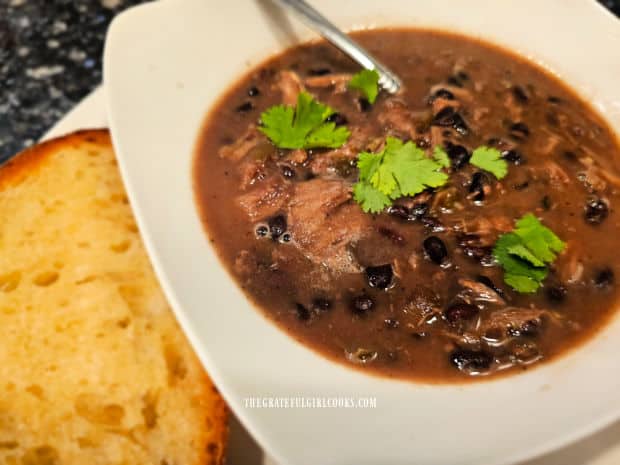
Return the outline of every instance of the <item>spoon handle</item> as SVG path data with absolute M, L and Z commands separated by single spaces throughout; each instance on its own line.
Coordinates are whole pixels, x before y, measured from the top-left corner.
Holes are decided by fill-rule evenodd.
M 349 56 L 363 67 L 370 70 L 376 70 L 379 75 L 379 84 L 388 92 L 393 94 L 399 91 L 402 84 L 399 78 L 386 67 L 373 57 L 370 53 L 344 33 L 304 0 L 276 0 L 281 5 L 288 8 L 300 17 L 300 19 L 331 43 Z

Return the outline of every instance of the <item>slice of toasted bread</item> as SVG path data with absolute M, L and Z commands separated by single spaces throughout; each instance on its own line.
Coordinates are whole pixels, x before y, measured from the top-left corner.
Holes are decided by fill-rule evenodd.
M 83 131 L 30 148 L 0 168 L 0 464 L 9 465 L 199 465 L 222 464 L 227 431 L 225 405 L 202 368 L 176 322 L 155 277 L 144 250 L 120 177 L 107 131 Z

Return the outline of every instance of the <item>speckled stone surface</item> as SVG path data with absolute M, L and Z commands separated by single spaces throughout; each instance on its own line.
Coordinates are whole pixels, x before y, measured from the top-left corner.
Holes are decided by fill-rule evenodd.
M 618 16 L 620 16 L 620 1 L 618 0 L 599 0 L 599 2 L 605 6 Z
M 35 141 L 50 127 L 79 101 L 101 82 L 101 58 L 103 42 L 108 24 L 115 14 L 128 7 L 142 2 L 138 0 L 0 0 L 0 162 Z
M 0 0 L 0 162 L 34 142 L 50 127 L 79 101 L 101 82 L 101 55 L 106 29 L 113 16 L 127 7 L 144 2 L 146 0 Z M 615 13 L 620 16 L 620 0 L 598 0 Z

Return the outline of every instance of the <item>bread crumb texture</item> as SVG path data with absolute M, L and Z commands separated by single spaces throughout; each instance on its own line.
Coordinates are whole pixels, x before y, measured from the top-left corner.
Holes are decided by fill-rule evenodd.
M 0 427 L 0 465 L 209 465 L 222 463 L 227 432 L 225 406 L 176 323 L 147 258 L 122 184 L 107 131 L 84 131 L 34 147 L 0 168 Z

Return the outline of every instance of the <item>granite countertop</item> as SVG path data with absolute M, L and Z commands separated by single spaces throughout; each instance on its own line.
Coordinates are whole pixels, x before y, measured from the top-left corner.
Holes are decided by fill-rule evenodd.
M 101 54 L 107 26 L 114 15 L 126 8 L 141 3 L 146 0 L 0 0 L 0 162 L 34 142 L 61 117 L 101 82 Z M 620 17 L 620 0 L 598 0 L 604 5 Z
M 34 142 L 70 109 L 97 86 L 101 80 L 101 58 L 104 38 L 110 20 L 119 12 L 128 7 L 145 2 L 138 0 L 0 0 L 0 162 Z

